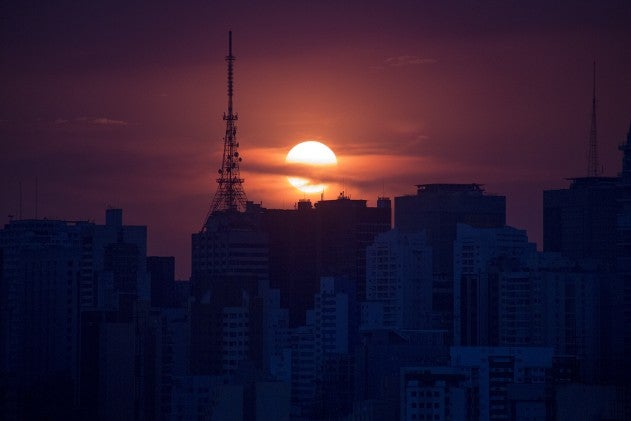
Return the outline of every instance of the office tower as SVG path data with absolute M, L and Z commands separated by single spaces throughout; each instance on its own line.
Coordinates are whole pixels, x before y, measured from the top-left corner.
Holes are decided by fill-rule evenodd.
M 529 243 L 525 231 L 510 227 L 490 228 L 476 228 L 458 223 L 456 238 L 454 244 L 454 345 L 498 345 L 499 337 L 497 311 L 501 301 L 498 277 L 492 275 L 491 264 L 507 265 L 511 264 L 515 271 L 525 268 L 525 262 L 530 260 L 536 251 L 535 244 Z
M 431 329 L 433 325 L 432 320 L 432 249 L 427 244 L 424 232 L 405 233 L 395 229 L 378 235 L 373 244 L 367 247 L 366 254 L 366 301 L 362 306 L 366 308 L 364 326 L 370 324 L 373 328 L 406 329 Z M 369 314 L 376 311 L 380 317 Z
M 590 383 L 606 381 L 606 376 L 603 372 L 603 358 L 601 320 L 601 294 L 603 282 L 609 282 L 609 278 L 602 275 L 594 266 L 575 262 L 556 253 L 539 253 L 531 278 L 531 295 L 534 301 L 530 307 L 521 311 L 528 317 L 521 317 L 528 323 L 542 326 L 543 330 L 540 342 L 530 341 L 536 345 L 549 346 L 553 348 L 556 356 L 574 356 L 577 362 L 576 373 L 581 382 Z M 542 308 L 542 320 L 537 320 L 535 307 Z M 505 305 L 513 304 L 507 301 Z
M 317 419 L 340 415 L 348 413 L 352 405 L 354 376 L 353 352 L 356 341 L 357 323 L 354 285 L 346 278 L 322 277 L 319 290 L 312 298 L 312 308 L 306 314 L 307 324 L 292 329 L 292 341 L 291 345 L 292 359 L 292 399 L 295 415 L 313 417 Z
M 390 230 L 390 208 L 384 206 L 375 208 L 366 206 L 366 200 L 355 200 L 341 195 L 335 200 L 324 200 L 316 203 L 316 222 L 318 227 L 316 241 L 318 245 L 318 271 L 320 276 L 345 276 L 355 285 L 357 300 L 365 300 L 365 271 L 366 247 L 372 243 L 377 234 Z
M 603 376 L 608 382 L 621 384 L 626 382 L 631 371 L 631 365 L 626 357 L 631 349 L 631 291 L 629 279 L 629 240 L 629 193 L 630 143 L 628 135 L 626 142 L 619 147 L 623 152 L 622 171 L 619 177 L 592 176 L 571 179 L 571 183 L 568 189 L 544 191 L 544 250 L 558 252 L 577 261 L 592 260 L 597 266 L 602 275 L 599 306 L 601 323 L 603 360 L 602 365 Z
M 316 380 L 315 417 L 325 418 L 347 414 L 352 408 L 354 376 L 354 362 L 352 357 L 356 340 L 355 336 L 358 328 L 355 295 L 355 288 L 352 282 L 345 278 L 323 277 L 320 281 L 320 290 L 314 297 L 314 333 Z
M 428 245 L 432 247 L 433 261 L 432 309 L 435 314 L 441 314 L 441 319 L 436 327 L 452 332 L 454 311 L 453 294 L 453 244 L 456 237 L 457 223 L 483 228 L 500 227 L 505 226 L 506 204 L 505 197 L 485 194 L 480 184 L 422 184 L 417 186 L 417 195 L 395 197 L 395 227 L 404 232 L 425 231 Z
M 319 288 L 316 233 L 318 229 L 315 216 L 315 210 L 309 200 L 301 200 L 295 209 L 265 209 L 261 217 L 263 228 L 269 240 L 269 272 L 270 286 L 280 290 L 281 307 L 288 308 L 290 326 L 294 327 L 304 325 L 306 310 L 312 308 L 313 302 L 313 296 Z
M 148 277 L 145 269 L 146 251 L 146 227 L 123 226 L 121 209 L 108 209 L 106 213 L 106 225 L 100 225 L 83 221 L 23 220 L 13 221 L 0 232 L 3 266 L 0 299 L 2 303 L 2 369 L 13 397 L 7 400 L 14 408 L 10 411 L 18 416 L 37 417 L 38 412 L 28 413 L 23 411 L 41 411 L 62 416 L 64 411 L 76 411 L 85 389 L 82 379 L 87 378 L 82 356 L 99 351 L 84 340 L 82 326 L 92 316 L 88 313 L 107 310 L 125 313 L 131 317 L 136 301 L 149 299 Z M 108 371 L 101 371 L 92 380 L 102 379 Z
M 534 244 L 528 242 L 525 232 L 511 227 L 495 228 L 474 228 L 459 224 L 457 239 L 454 246 L 455 302 L 460 304 L 456 307 L 454 343 L 462 345 L 493 346 L 548 346 L 553 348 L 556 355 L 573 356 L 579 363 L 580 376 L 584 380 L 594 380 L 599 366 L 598 361 L 600 357 L 599 300 L 602 278 L 593 265 L 579 264 L 557 253 L 537 253 Z
M 603 269 L 611 272 L 615 266 L 616 247 L 615 242 L 611 241 L 615 237 L 617 216 L 619 212 L 618 193 L 618 177 L 584 177 L 571 179 L 571 183 L 569 189 L 548 190 L 543 192 L 544 220 L 544 251 L 559 252 L 575 260 L 596 259 Z
M 229 278 L 236 279 L 249 279 L 264 280 L 268 278 L 268 242 L 267 237 L 260 227 L 257 210 L 248 210 L 244 212 L 217 212 L 211 215 L 202 231 L 192 235 L 192 255 L 191 292 L 194 297 L 201 299 L 212 287 L 213 282 Z
M 595 259 L 604 271 L 613 271 L 615 267 L 616 245 L 610 240 L 615 237 L 617 216 L 619 211 L 619 177 L 603 177 L 598 158 L 598 146 L 596 116 L 596 66 L 594 61 L 593 76 L 592 113 L 589 140 L 587 177 L 570 178 L 571 183 L 568 189 L 549 190 L 543 192 L 544 206 L 544 251 L 559 252 L 575 260 Z
M 319 290 L 321 276 L 346 277 L 354 286 L 358 300 L 363 300 L 365 296 L 365 251 L 377 235 L 390 229 L 390 208 L 383 199 L 381 207 L 368 207 L 365 200 L 357 200 L 341 195 L 336 199 L 319 201 L 313 207 L 309 201 L 299 201 L 295 210 L 264 209 L 261 218 L 263 226 L 269 240 L 269 256 L 270 286 L 281 290 L 281 306 L 289 309 L 291 326 L 299 326 L 303 324 L 306 310 L 312 307 L 313 297 Z
M 78 380 L 77 362 L 78 352 L 79 295 L 78 291 L 82 257 L 81 234 L 91 224 L 49 220 L 17 220 L 11 222 L 0 231 L 0 246 L 3 258 L 3 270 L 0 274 L 0 316 L 2 320 L 1 365 L 4 412 L 8 419 L 20 419 L 37 418 L 45 416 L 68 417 L 75 409 Z
M 79 364 L 81 385 L 79 399 L 81 417 L 109 419 L 114 414 L 122 418 L 137 417 L 140 413 L 153 418 L 159 411 L 159 372 L 156 355 L 160 346 L 158 329 L 159 317 L 150 311 L 150 277 L 147 271 L 147 227 L 124 225 L 122 209 L 107 209 L 106 214 L 106 224 L 93 226 L 93 235 L 89 242 L 91 249 L 90 256 L 94 273 L 95 304 L 82 307 L 80 326 L 80 345 Z

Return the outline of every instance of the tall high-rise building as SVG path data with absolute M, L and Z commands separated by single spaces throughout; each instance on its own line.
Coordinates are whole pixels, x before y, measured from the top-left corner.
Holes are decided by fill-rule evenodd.
M 18 220 L 10 222 L 0 233 L 0 246 L 3 256 L 3 270 L 0 274 L 0 316 L 2 320 L 0 369 L 2 374 L 4 414 L 8 419 L 21 419 L 36 418 L 44 416 L 66 417 L 73 413 L 78 384 L 77 362 L 78 348 L 78 324 L 79 320 L 78 285 L 82 256 L 81 231 L 90 224 L 48 220 Z
M 432 296 L 430 292 L 432 285 L 432 249 L 427 245 L 424 232 L 404 233 L 397 229 L 393 229 L 377 236 L 373 244 L 368 247 L 366 253 L 366 302 L 363 306 L 381 315 L 380 323 L 372 321 L 373 327 L 404 330 L 409 329 L 432 329 Z M 368 319 L 375 319 L 365 312 L 364 316 Z
M 354 372 L 353 352 L 356 341 L 355 336 L 357 329 L 357 317 L 354 286 L 347 278 L 323 277 L 320 282 L 320 290 L 314 297 L 314 350 L 316 373 L 316 396 L 315 409 L 316 417 L 327 418 L 334 416 L 340 416 L 349 412 L 352 407 L 353 396 Z
M 619 211 L 618 194 L 618 177 L 583 177 L 572 179 L 569 189 L 548 190 L 543 192 L 544 251 L 559 252 L 573 259 L 581 260 L 586 259 L 595 259 L 605 270 L 614 271 L 616 255 L 616 244 L 610 240 L 615 237 L 617 216 Z
M 8 381 L 2 386 L 12 394 L 4 403 L 11 407 L 5 414 L 28 418 L 45 416 L 66 417 L 68 411 L 76 411 L 81 400 L 85 384 L 79 380 L 89 377 L 85 375 L 82 354 L 98 355 L 98 343 L 83 341 L 82 323 L 92 317 L 89 313 L 99 314 L 104 311 L 120 312 L 131 318 L 136 301 L 148 302 L 149 290 L 146 268 L 146 226 L 123 226 L 121 209 L 107 209 L 105 225 L 82 221 L 36 220 L 15 220 L 0 231 L 0 244 L 3 266 L 0 276 L 0 317 L 2 321 L 0 339 L 2 377 Z M 99 361 L 95 361 L 94 382 L 103 381 L 106 371 L 98 371 Z M 116 351 L 112 351 L 109 355 L 115 358 Z
M 506 217 L 506 198 L 502 196 L 485 194 L 481 184 L 417 184 L 417 194 L 398 197 L 395 198 L 395 211 L 394 226 L 404 232 L 425 231 L 428 245 L 432 247 L 433 261 L 432 309 L 435 314 L 442 315 L 437 327 L 452 332 L 454 311 L 453 294 L 453 246 L 457 232 L 457 223 L 465 224 L 475 227 L 486 228 L 501 227 L 505 225 Z
M 525 232 L 511 227 L 495 228 L 474 228 L 459 224 L 454 258 L 456 316 L 454 326 L 454 341 L 455 345 L 480 346 L 551 346 L 557 355 L 571 356 L 579 362 L 582 379 L 591 381 L 595 379 L 600 357 L 599 300 L 601 278 L 592 265 L 577 263 L 557 253 L 537 253 L 534 243 L 529 243 Z
M 457 224 L 457 235 L 454 246 L 454 345 L 498 345 L 499 328 L 497 314 L 501 299 L 497 276 L 492 276 L 491 263 L 502 265 L 501 259 L 514 266 L 514 271 L 523 268 L 523 262 L 530 260 L 536 251 L 535 245 L 528 242 L 526 232 L 511 227 L 489 228 L 475 228 L 462 224 Z
M 337 199 L 319 201 L 313 207 L 309 201 L 299 201 L 295 210 L 264 209 L 261 218 L 264 229 L 269 240 L 269 256 L 270 286 L 281 290 L 281 306 L 289 309 L 291 326 L 299 326 L 304 324 L 305 312 L 312 307 L 313 297 L 319 290 L 321 277 L 345 277 L 354 288 L 358 301 L 365 299 L 366 271 L 366 249 L 378 234 L 389 230 L 391 214 L 387 201 L 381 200 L 378 207 L 369 207 L 366 200 L 356 200 L 340 195 Z
M 631 365 L 626 357 L 631 350 L 631 283 L 629 273 L 631 254 L 629 244 L 631 197 L 630 191 L 631 169 L 631 129 L 627 139 L 619 148 L 623 151 L 622 171 L 619 177 L 591 176 L 571 179 L 571 183 L 568 189 L 544 191 L 544 250 L 557 252 L 577 261 L 591 261 L 596 264 L 603 277 L 600 283 L 599 302 L 603 353 L 602 370 L 607 381 L 618 383 L 626 383 L 631 372 Z

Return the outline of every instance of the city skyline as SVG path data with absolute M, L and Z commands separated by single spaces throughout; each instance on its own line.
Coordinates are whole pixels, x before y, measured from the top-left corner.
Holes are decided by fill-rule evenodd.
M 185 280 L 190 273 L 190 234 L 199 231 L 216 187 L 216 171 L 221 159 L 223 124 L 221 117 L 226 105 L 224 57 L 227 31 L 232 28 L 235 39 L 235 100 L 247 198 L 268 208 L 290 208 L 303 196 L 286 183 L 283 159 L 291 147 L 302 140 L 317 139 L 329 145 L 340 158 L 334 185 L 324 196 L 333 200 L 342 188 L 355 199 L 366 199 L 373 205 L 379 195 L 394 197 L 414 193 L 416 183 L 482 183 L 488 192 L 507 196 L 507 224 L 527 230 L 530 240 L 541 244 L 542 193 L 546 189 L 567 187 L 566 177 L 586 176 L 591 106 L 592 61 L 597 63 L 599 150 L 605 176 L 616 176 L 620 169 L 618 145 L 625 140 L 631 114 L 631 56 L 625 48 L 631 7 L 622 3 L 576 3 L 571 10 L 552 6 L 480 5 L 481 9 L 400 2 L 396 8 L 378 2 L 344 5 L 322 4 L 309 6 L 274 2 L 265 6 L 196 6 L 189 9 L 127 6 L 117 11 L 86 5 L 70 10 L 50 5 L 35 7 L 12 5 L 5 15 L 2 71 L 6 98 L 0 109 L 0 132 L 2 136 L 2 212 L 18 216 L 20 183 L 22 187 L 22 216 L 55 219 L 95 219 L 108 204 L 124 209 L 130 223 L 149 226 L 149 255 L 176 255 L 177 277 Z M 34 201 L 37 177 L 38 203 Z

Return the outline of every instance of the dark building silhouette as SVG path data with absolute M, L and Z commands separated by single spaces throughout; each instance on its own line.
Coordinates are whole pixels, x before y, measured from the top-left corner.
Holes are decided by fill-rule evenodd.
M 356 287 L 357 301 L 365 301 L 366 293 L 366 247 L 372 243 L 377 235 L 390 229 L 391 225 L 390 221 L 391 217 L 390 209 L 385 201 L 380 202 L 381 206 L 375 207 L 366 207 L 366 200 L 353 200 L 342 195 L 336 200 L 324 200 L 315 204 L 317 230 L 316 235 L 318 266 L 319 276 L 346 276 Z
M 425 231 L 428 245 L 432 247 L 433 261 L 432 310 L 439 319 L 437 327 L 453 332 L 454 305 L 453 300 L 453 245 L 457 232 L 457 224 L 464 224 L 474 227 L 483 228 L 504 227 L 506 219 L 506 197 L 485 194 L 481 184 L 419 184 L 417 188 L 417 195 L 395 197 L 395 227 L 404 232 Z
M 355 410 L 360 413 L 372 413 L 378 419 L 400 419 L 400 414 L 402 398 L 401 375 L 403 368 L 408 367 L 447 365 L 449 360 L 449 347 L 444 344 L 441 337 L 430 332 L 416 331 L 408 331 L 402 332 L 389 329 L 363 331 L 361 344 L 356 350 L 355 377 Z
M 256 323 L 263 315 L 254 313 L 255 299 L 266 290 L 268 282 L 268 248 L 267 239 L 263 231 L 259 228 L 257 206 L 243 212 L 230 211 L 213 213 L 202 231 L 192 236 L 191 313 L 191 369 L 193 373 L 204 374 L 219 374 L 232 373 L 238 368 L 239 362 L 250 359 L 254 344 L 253 335 L 261 336 Z
M 548 190 L 543 192 L 544 251 L 559 252 L 573 259 L 595 259 L 602 265 L 604 270 L 611 271 L 615 267 L 616 251 L 616 243 L 612 241 L 616 234 L 617 217 L 619 210 L 618 196 L 619 192 L 619 179 L 615 177 L 583 177 L 571 179 L 571 183 L 569 189 Z
M 3 270 L 0 276 L 1 293 L 0 297 L 2 326 L 2 352 L 1 371 L 3 394 L 3 419 L 26 419 L 46 416 L 67 417 L 72 414 L 79 385 L 77 368 L 79 307 L 78 298 L 78 283 L 82 252 L 80 238 L 82 230 L 88 227 L 88 223 L 70 223 L 63 221 L 29 220 L 20 220 L 9 223 L 0 233 L 0 246 L 3 256 Z
M 313 296 L 319 287 L 317 251 L 317 229 L 315 210 L 309 200 L 301 200 L 295 209 L 290 210 L 280 209 L 266 209 L 262 217 L 263 226 L 269 240 L 269 277 L 271 287 L 279 289 L 281 293 L 281 306 L 289 310 L 290 325 L 294 326 L 305 325 L 305 311 L 313 305 Z
M 599 293 L 593 297 L 600 311 L 601 331 L 601 354 L 602 380 L 608 383 L 626 383 L 631 373 L 628 358 L 631 347 L 631 280 L 629 272 L 631 257 L 629 235 L 631 223 L 629 191 L 631 167 L 631 129 L 626 142 L 619 147 L 623 151 L 622 172 L 619 177 L 608 177 L 596 176 L 573 178 L 568 189 L 544 191 L 544 250 L 558 252 L 576 261 L 590 261 L 597 266 L 601 280 Z
M 338 199 L 318 201 L 313 207 L 310 201 L 299 201 L 295 210 L 264 209 L 262 216 L 263 225 L 269 240 L 269 260 L 270 286 L 281 290 L 281 306 L 289 309 L 291 326 L 303 325 L 305 321 L 305 312 L 312 307 L 314 294 L 319 290 L 321 277 L 326 276 L 345 277 L 354 287 L 359 301 L 365 299 L 366 260 L 365 251 L 377 235 L 390 229 L 390 208 L 386 200 L 381 201 L 379 207 L 368 207 L 365 200 L 356 200 L 340 195 Z
M 149 256 L 147 259 L 147 269 L 151 278 L 151 305 L 154 307 L 169 307 L 173 306 L 177 303 L 175 288 L 175 257 L 167 257 Z
M 121 209 L 109 209 L 106 213 L 106 225 L 98 225 L 86 221 L 24 220 L 11 221 L 0 233 L 3 267 L 0 276 L 0 296 L 2 317 L 2 388 L 7 391 L 2 400 L 2 414 L 4 419 L 71 418 L 80 413 L 97 414 L 99 409 L 119 416 L 117 399 L 103 391 L 115 389 L 117 364 L 108 365 L 107 358 L 113 361 L 124 355 L 149 364 L 153 359 L 149 346 L 134 346 L 127 349 L 111 345 L 124 336 L 116 327 L 109 331 L 111 340 L 105 340 L 101 334 L 91 335 L 85 329 L 90 320 L 104 320 L 106 314 L 116 314 L 116 320 L 123 319 L 138 323 L 138 303 L 148 301 L 149 291 L 145 267 L 146 251 L 146 226 L 123 226 Z M 152 401 L 148 389 L 135 389 L 125 397 L 134 403 Z M 137 385 L 151 378 L 140 370 L 123 371 L 131 384 Z M 132 330 L 130 338 L 142 330 Z M 103 344 L 108 344 L 107 352 L 102 351 Z M 147 340 L 144 335 L 139 341 Z

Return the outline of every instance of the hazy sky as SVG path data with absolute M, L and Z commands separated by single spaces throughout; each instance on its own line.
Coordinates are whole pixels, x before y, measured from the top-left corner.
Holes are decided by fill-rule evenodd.
M 508 224 L 525 229 L 541 247 L 542 190 L 568 186 L 564 178 L 586 175 L 592 88 L 592 62 L 596 59 L 600 158 L 606 175 L 616 175 L 622 164 L 617 147 L 627 136 L 631 115 L 631 1 L 574 1 L 552 6 L 546 1 L 336 1 L 190 2 L 184 5 L 173 2 L 3 2 L 0 17 L 1 72 L 0 141 L 0 222 L 7 223 L 9 214 L 18 215 L 22 183 L 22 217 L 35 216 L 35 182 L 38 178 L 38 217 L 103 221 L 106 206 L 123 207 L 125 223 L 148 225 L 150 255 L 175 255 L 178 278 L 189 278 L 190 234 L 199 230 L 216 188 L 215 180 L 221 159 L 226 103 L 226 56 L 228 30 L 232 29 L 235 61 L 235 111 L 239 113 L 238 133 L 247 198 L 268 207 L 290 208 L 302 195 L 286 183 L 283 158 L 292 146 L 301 140 L 316 139 L 328 144 L 338 156 L 339 164 L 330 174 L 331 186 L 324 198 L 334 199 L 343 188 L 354 199 L 366 199 L 374 206 L 377 195 L 396 196 L 415 193 L 415 183 L 482 182 L 488 192 L 507 195 Z

